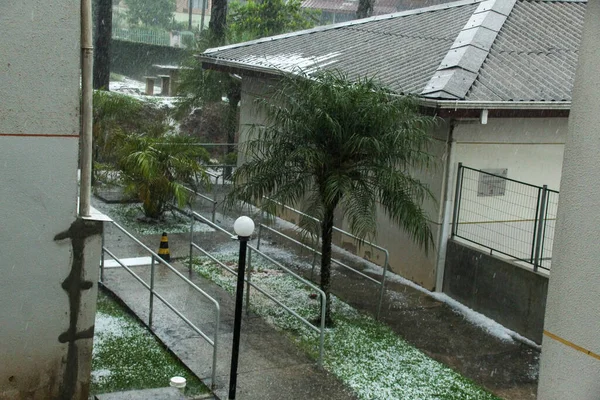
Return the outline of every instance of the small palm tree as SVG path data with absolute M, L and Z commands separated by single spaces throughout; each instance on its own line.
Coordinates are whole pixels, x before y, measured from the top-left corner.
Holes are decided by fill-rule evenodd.
M 145 216 L 154 219 L 160 218 L 165 210 L 165 206 L 173 202 L 177 203 L 181 208 L 190 196 L 184 185 L 194 188 L 200 183 L 208 184 L 208 179 L 201 161 L 205 163 L 209 160 L 208 152 L 203 148 L 198 146 L 193 138 L 172 135 L 168 135 L 155 137 L 143 135 L 130 134 L 124 137 L 120 151 L 119 166 L 121 177 L 126 185 L 126 191 L 135 194 L 142 203 Z
M 330 271 L 334 213 L 339 209 L 349 222 L 352 233 L 363 239 L 374 237 L 377 229 L 375 208 L 380 205 L 391 219 L 411 235 L 414 240 L 426 250 L 432 245 L 432 234 L 424 211 L 421 206 L 424 199 L 433 197 L 426 185 L 411 176 L 411 171 L 427 167 L 432 158 L 427 149 L 430 139 L 428 133 L 435 120 L 419 114 L 416 100 L 409 96 L 397 96 L 370 79 L 349 80 L 344 74 L 337 72 L 323 72 L 313 76 L 286 76 L 272 95 L 259 101 L 259 106 L 265 111 L 266 119 L 265 126 L 251 126 L 249 139 L 243 147 L 248 161 L 235 171 L 234 188 L 229 197 L 230 205 L 238 200 L 259 203 L 265 207 L 272 203 L 260 201 L 266 196 L 285 204 L 303 203 L 303 208 L 321 220 L 320 229 L 322 248 L 320 286 L 326 294 L 326 324 L 332 325 L 330 305 Z

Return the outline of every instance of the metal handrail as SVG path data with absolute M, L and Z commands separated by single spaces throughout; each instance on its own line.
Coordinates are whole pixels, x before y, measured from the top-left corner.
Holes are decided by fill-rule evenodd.
M 381 282 L 349 266 L 334 258 L 330 260 L 338 265 L 348 269 L 381 286 L 380 291 L 377 308 L 376 319 L 379 319 L 381 311 L 385 290 L 386 275 L 389 263 L 389 251 L 383 247 L 362 239 L 348 232 L 334 226 L 333 225 L 333 230 L 354 239 L 383 252 L 385 256 Z M 289 240 L 307 249 L 315 254 L 320 256 L 322 253 L 303 243 L 270 227 L 263 224 L 262 219 L 264 213 L 264 209 L 261 213 L 261 220 L 259 224 L 259 228 L 257 246 L 260 247 L 262 228 L 265 228 L 276 234 Z M 272 199 L 265 197 L 265 199 L 274 203 L 288 210 L 310 219 L 316 222 L 321 222 L 319 219 Z M 312 269 L 314 272 L 315 264 L 315 260 L 313 257 L 313 264 Z
M 153 302 L 155 296 L 157 298 L 179 317 L 193 330 L 209 343 L 213 348 L 213 355 L 211 377 L 211 386 L 214 388 L 216 384 L 217 350 L 218 350 L 218 337 L 220 322 L 220 307 L 219 302 L 204 291 L 158 255 L 116 222 L 111 221 L 119 230 L 152 255 L 151 264 L 151 283 L 149 285 L 109 250 L 105 246 L 104 229 L 102 236 L 102 248 L 100 268 L 100 283 L 104 284 L 104 269 L 105 253 L 109 255 L 113 259 L 147 289 L 150 291 L 149 310 L 149 325 L 152 330 Z M 216 316 L 214 338 L 212 339 L 187 318 L 161 295 L 155 292 L 154 287 L 155 260 L 164 265 L 174 273 L 192 288 L 215 306 Z
M 249 245 L 247 276 L 244 280 L 247 284 L 248 288 L 246 295 L 246 308 L 249 304 L 249 288 L 253 287 L 280 306 L 289 313 L 298 319 L 319 334 L 319 350 L 318 365 L 322 366 L 324 347 L 325 319 L 326 309 L 326 294 L 318 286 L 302 277 L 253 246 Z M 318 328 L 293 310 L 258 286 L 251 282 L 251 273 L 252 269 L 251 260 L 251 255 L 253 251 L 268 261 L 286 272 L 294 278 L 317 292 L 321 298 L 321 319 L 320 328 Z M 200 251 L 214 262 L 228 271 L 237 277 L 237 272 L 230 268 L 193 242 L 193 226 L 196 219 L 198 219 L 222 233 L 233 239 L 237 239 L 237 237 L 221 227 L 217 225 L 195 211 L 191 211 L 190 244 L 189 271 L 192 267 L 192 257 L 194 248 Z
M 197 192 L 190 188 L 184 186 L 184 188 L 188 191 L 192 193 L 196 196 L 206 200 L 212 203 L 213 205 L 212 207 L 211 220 L 214 224 L 216 214 L 216 210 L 218 202 L 217 202 L 216 198 L 214 199 L 202 194 Z

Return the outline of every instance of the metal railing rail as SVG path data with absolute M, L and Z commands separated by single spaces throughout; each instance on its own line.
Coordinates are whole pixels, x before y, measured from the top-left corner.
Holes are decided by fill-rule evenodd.
M 353 239 L 360 241 L 366 245 L 384 252 L 385 257 L 381 281 L 373 278 L 363 273 L 332 257 L 331 261 L 336 264 L 349 270 L 381 286 L 379 295 L 376 318 L 379 319 L 381 311 L 385 290 L 386 273 L 387 273 L 389 258 L 389 250 L 370 242 L 362 240 L 356 236 L 348 232 L 334 226 L 333 230 Z M 307 249 L 314 254 L 311 273 L 312 280 L 315 268 L 316 256 L 322 256 L 321 252 L 297 240 L 262 223 L 264 211 L 262 211 L 258 234 L 257 248 L 260 248 L 262 229 L 266 229 L 275 234 Z M 271 199 L 265 197 L 265 199 L 299 215 L 320 223 L 318 219 L 303 212 Z M 319 243 L 319 237 L 317 236 L 315 243 Z
M 216 212 L 218 201 L 217 203 L 216 196 L 214 197 L 216 198 L 211 198 L 207 196 L 197 192 L 190 188 L 184 186 L 185 189 L 195 195 L 195 196 L 208 201 L 212 203 L 211 220 L 214 224 L 215 220 Z M 190 206 L 191 208 L 191 203 Z
M 138 275 L 109 250 L 105 246 L 104 230 L 102 236 L 102 248 L 100 270 L 100 283 L 104 285 L 105 254 L 107 254 L 113 259 L 147 289 L 150 291 L 148 325 L 152 329 L 154 303 L 154 296 L 158 299 L 181 319 L 194 331 L 210 344 L 213 348 L 211 379 L 211 384 L 214 390 L 216 383 L 217 351 L 218 351 L 218 337 L 220 322 L 220 306 L 217 300 L 209 295 L 178 271 L 172 266 L 116 222 L 111 222 L 123 233 L 149 253 L 151 254 L 151 272 L 149 285 Z M 174 273 L 192 288 L 215 306 L 216 313 L 214 338 L 211 338 L 186 317 L 161 295 L 154 290 L 155 265 L 156 261 L 164 265 Z
M 325 319 L 326 307 L 326 295 L 322 290 L 311 282 L 303 278 L 291 270 L 259 250 L 253 246 L 248 245 L 248 265 L 246 278 L 244 279 L 247 285 L 246 296 L 246 310 L 248 313 L 250 286 L 257 290 L 313 330 L 319 334 L 319 350 L 318 365 L 322 366 L 324 347 Z M 273 296 L 251 281 L 251 273 L 252 269 L 251 256 L 253 252 L 259 255 L 272 264 L 281 269 L 300 282 L 308 286 L 319 294 L 321 298 L 321 309 L 320 328 L 317 327 Z M 212 222 L 197 212 L 191 211 L 190 248 L 189 269 L 192 270 L 192 262 L 193 250 L 196 249 L 201 252 L 214 262 L 232 274 L 237 277 L 237 272 L 232 269 L 217 259 L 208 252 L 193 242 L 193 226 L 196 219 L 200 220 L 215 229 L 231 238 L 236 238 L 231 233 Z

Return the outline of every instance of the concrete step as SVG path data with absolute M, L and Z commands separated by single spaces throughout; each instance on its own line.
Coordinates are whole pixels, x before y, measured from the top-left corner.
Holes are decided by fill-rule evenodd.
M 192 400 L 211 400 L 216 398 L 211 394 L 196 396 L 190 399 L 186 398 L 178 389 L 171 387 L 165 387 L 167 388 L 162 388 L 138 390 L 101 394 L 95 396 L 95 400 Z

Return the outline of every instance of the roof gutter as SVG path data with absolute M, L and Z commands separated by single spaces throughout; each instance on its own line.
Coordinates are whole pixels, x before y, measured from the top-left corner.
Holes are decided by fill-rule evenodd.
M 491 110 L 512 110 L 516 109 L 533 110 L 571 110 L 571 101 L 479 101 L 457 100 L 438 100 L 434 99 L 420 98 L 419 103 L 423 106 L 433 108 L 448 110 L 482 110 L 486 109 Z
M 260 76 L 268 75 L 273 76 L 282 76 L 287 72 L 283 70 L 278 70 L 271 67 L 264 67 L 232 61 L 226 59 L 204 56 L 202 53 L 195 56 L 202 65 L 203 69 L 211 69 L 240 75 L 253 76 L 261 75 Z

